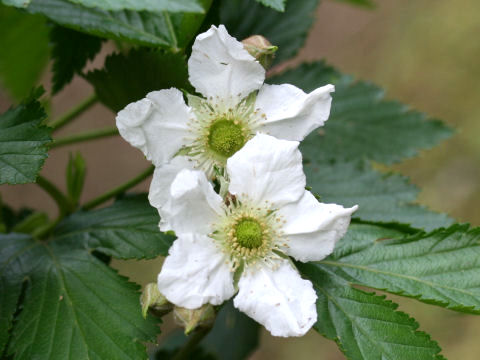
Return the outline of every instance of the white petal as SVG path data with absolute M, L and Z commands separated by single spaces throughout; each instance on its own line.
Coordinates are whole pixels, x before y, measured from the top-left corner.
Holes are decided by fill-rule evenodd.
M 189 118 L 193 116 L 191 110 L 185 103 L 181 92 L 177 89 L 171 88 L 171 89 L 156 91 L 149 93 L 146 98 L 130 104 L 118 113 L 116 119 L 116 123 L 120 133 L 125 140 L 142 151 L 148 160 L 152 161 L 154 165 L 159 166 L 168 161 L 173 157 L 184 144 L 184 137 L 188 135 L 188 125 Z
M 170 162 L 155 168 L 155 169 L 149 191 L 148 197 L 151 205 L 158 209 L 164 206 L 169 198 L 170 190 L 170 186 L 179 172 L 184 169 L 193 169 L 193 163 L 183 156 L 175 156 Z
M 208 235 L 212 230 L 212 225 L 218 218 L 222 211 L 222 198 L 216 193 L 203 172 L 186 169 L 182 169 L 176 176 L 170 188 L 169 198 L 165 205 L 158 210 L 161 217 L 160 228 L 163 231 L 173 230 L 177 235 L 187 233 L 194 233 Z
M 334 85 L 327 85 L 317 89 L 307 94 L 300 89 L 290 84 L 274 85 L 269 85 L 265 84 L 260 90 L 256 99 L 256 108 L 259 108 L 266 116 L 263 129 L 265 132 L 281 139 L 302 141 L 310 132 L 319 127 L 323 126 L 329 117 L 332 98 L 330 93 L 334 91 Z
M 173 304 L 190 309 L 195 309 L 207 303 L 218 305 L 234 295 L 233 276 L 226 262 L 226 257 L 215 245 L 214 240 L 203 235 L 185 234 L 180 236 L 169 249 L 169 254 L 166 258 L 161 271 L 158 276 L 158 287 L 160 292 Z
M 232 96 L 238 99 L 231 105 L 234 105 L 251 92 L 260 88 L 265 78 L 265 71 L 258 61 L 245 50 L 241 42 L 230 36 L 224 26 L 220 25 L 219 27 L 212 26 L 208 31 L 197 36 L 192 48 L 192 53 L 188 61 L 189 75 L 189 80 L 196 90 L 206 97 L 218 97 L 227 101 Z
M 345 208 L 336 204 L 327 204 L 318 202 L 315 198 L 309 191 L 305 191 L 304 195 L 298 202 L 289 204 L 279 209 L 277 214 L 281 215 L 286 222 L 282 228 L 288 240 L 288 247 L 284 248 L 283 251 L 297 260 L 304 262 L 321 260 L 333 252 L 336 242 L 344 236 L 348 228 L 352 213 L 357 210 L 358 206 L 350 208 Z
M 302 157 L 298 147 L 299 143 L 295 141 L 280 140 L 264 134 L 257 134 L 254 138 L 247 142 L 244 147 L 227 160 L 227 169 L 230 179 L 229 191 L 242 199 L 243 194 L 247 194 L 249 198 L 258 203 L 269 201 L 277 208 L 287 203 L 296 201 L 304 194 L 306 181 L 302 165 Z
M 274 270 L 266 267 L 252 271 L 246 270 L 242 275 L 239 282 L 239 291 L 234 300 L 234 306 L 264 326 L 272 335 L 285 337 L 292 336 L 303 336 L 317 320 L 317 314 L 315 304 L 317 297 L 311 282 L 301 278 L 297 270 L 286 260 L 279 260 L 279 267 Z

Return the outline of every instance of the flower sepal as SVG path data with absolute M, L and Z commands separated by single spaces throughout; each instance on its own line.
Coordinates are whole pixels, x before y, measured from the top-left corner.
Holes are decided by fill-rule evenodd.
M 149 310 L 154 316 L 160 317 L 166 314 L 172 310 L 173 306 L 166 298 L 163 294 L 161 294 L 156 283 L 148 283 L 145 287 L 141 294 L 140 301 L 142 308 L 142 314 L 145 319 Z
M 189 309 L 177 306 L 174 307 L 174 319 L 177 324 L 181 326 L 185 329 L 185 334 L 187 335 L 197 328 L 200 327 L 211 327 L 214 323 L 216 314 L 215 310 L 213 306 L 209 304 L 206 304 L 196 309 Z

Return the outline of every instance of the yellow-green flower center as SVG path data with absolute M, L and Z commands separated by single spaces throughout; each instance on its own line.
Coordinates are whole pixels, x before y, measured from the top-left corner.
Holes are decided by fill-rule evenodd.
M 252 249 L 258 248 L 262 245 L 263 241 L 263 231 L 262 227 L 258 221 L 252 218 L 243 218 L 236 224 L 235 229 L 235 236 L 239 245 L 245 248 Z
M 219 119 L 210 126 L 208 137 L 208 144 L 211 150 L 222 156 L 228 158 L 242 148 L 246 141 L 245 137 L 242 130 L 242 126 L 232 120 L 226 119 Z

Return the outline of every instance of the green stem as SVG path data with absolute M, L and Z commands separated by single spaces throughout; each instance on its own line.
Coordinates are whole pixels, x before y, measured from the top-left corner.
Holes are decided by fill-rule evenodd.
M 212 327 L 201 327 L 194 331 L 194 332 L 188 339 L 187 343 L 173 356 L 172 360 L 180 360 L 191 359 L 190 354 L 194 351 L 197 346 L 210 331 Z
M 97 95 L 93 94 L 71 109 L 48 125 L 56 131 L 70 122 L 80 115 L 98 101 Z
M 51 146 L 51 148 L 54 148 L 72 144 L 75 143 L 92 140 L 107 137 L 118 135 L 118 130 L 115 128 L 107 128 L 103 129 L 94 130 L 78 134 L 71 135 L 60 138 L 55 140 Z
M 70 205 L 68 200 L 66 197 L 55 185 L 45 178 L 39 175 L 37 178 L 36 183 L 38 185 L 53 198 L 57 205 L 59 210 L 59 217 L 61 218 L 66 215 L 69 209 Z
M 89 210 L 93 208 L 122 193 L 138 184 L 147 178 L 152 174 L 154 170 L 154 166 L 151 166 L 145 170 L 141 173 L 135 177 L 121 185 L 103 194 L 96 198 L 91 200 L 85 204 L 81 207 L 85 210 Z

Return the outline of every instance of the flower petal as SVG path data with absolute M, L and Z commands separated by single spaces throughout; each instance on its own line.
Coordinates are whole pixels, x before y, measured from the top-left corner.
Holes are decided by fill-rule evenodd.
M 357 210 L 358 206 L 350 208 L 345 208 L 336 204 L 330 204 L 320 203 L 309 191 L 305 191 L 304 195 L 298 202 L 289 204 L 279 209 L 277 214 L 281 215 L 286 222 L 282 229 L 288 240 L 288 246 L 283 249 L 285 253 L 299 261 L 305 262 L 321 260 L 333 252 L 336 242 L 344 236 L 348 228 L 352 213 Z
M 220 25 L 219 27 L 212 26 L 208 31 L 197 36 L 192 48 L 192 53 L 188 61 L 189 75 L 190 82 L 195 88 L 199 92 L 206 97 L 217 97 L 225 101 L 231 100 L 233 96 L 236 100 L 230 105 L 235 105 L 240 100 L 246 96 L 251 92 L 260 88 L 265 78 L 265 71 L 258 61 L 245 50 L 241 42 L 230 36 L 224 26 Z
M 186 169 L 182 169 L 176 176 L 170 188 L 169 198 L 165 205 L 158 210 L 161 217 L 160 228 L 163 231 L 173 230 L 178 235 L 186 233 L 194 233 L 208 235 L 212 230 L 212 225 L 218 218 L 222 211 L 222 198 L 216 193 L 203 172 Z
M 179 172 L 184 169 L 193 169 L 193 165 L 192 161 L 189 161 L 187 157 L 181 156 L 175 156 L 170 162 L 155 168 L 155 169 L 150 186 L 148 197 L 151 205 L 158 209 L 164 206 L 169 198 L 170 194 L 170 186 Z
M 273 270 L 268 267 L 256 269 L 247 269 L 242 275 L 239 282 L 239 291 L 234 300 L 234 306 L 264 326 L 272 335 L 285 337 L 292 336 L 303 336 L 317 320 L 317 314 L 315 304 L 317 297 L 311 282 L 301 278 L 297 270 L 292 266 L 288 260 L 279 260 L 279 267 Z
M 147 159 L 152 161 L 154 165 L 159 166 L 168 161 L 173 157 L 184 144 L 184 137 L 188 135 L 188 128 L 187 124 L 189 120 L 193 115 L 190 108 L 185 104 L 182 94 L 179 90 L 172 88 L 171 89 L 156 91 L 149 93 L 146 98 L 130 104 L 118 113 L 116 119 L 116 123 L 120 133 L 124 139 L 128 141 L 131 145 L 141 150 L 145 155 Z
M 170 248 L 157 281 L 159 290 L 170 302 L 176 305 L 190 309 L 195 309 L 207 303 L 218 305 L 233 296 L 235 290 L 233 284 L 233 275 L 226 261 L 226 256 L 216 246 L 212 239 L 202 235 L 190 234 L 183 234 L 178 237 Z
M 287 203 L 296 201 L 303 195 L 306 181 L 302 165 L 302 157 L 298 147 L 299 143 L 295 141 L 280 140 L 264 134 L 257 134 L 254 138 L 247 142 L 244 147 L 227 160 L 227 171 L 230 177 L 229 192 L 242 199 L 243 194 L 248 194 L 248 198 L 258 203 L 269 201 L 277 208 Z
M 334 85 L 327 85 L 317 89 L 307 94 L 300 89 L 290 84 L 274 85 L 269 85 L 265 84 L 260 90 L 256 99 L 256 108 L 258 108 L 267 116 L 263 123 L 263 130 L 269 134 L 282 139 L 301 141 L 311 132 L 318 127 L 323 126 L 329 117 L 332 98 L 330 93 L 334 91 Z

